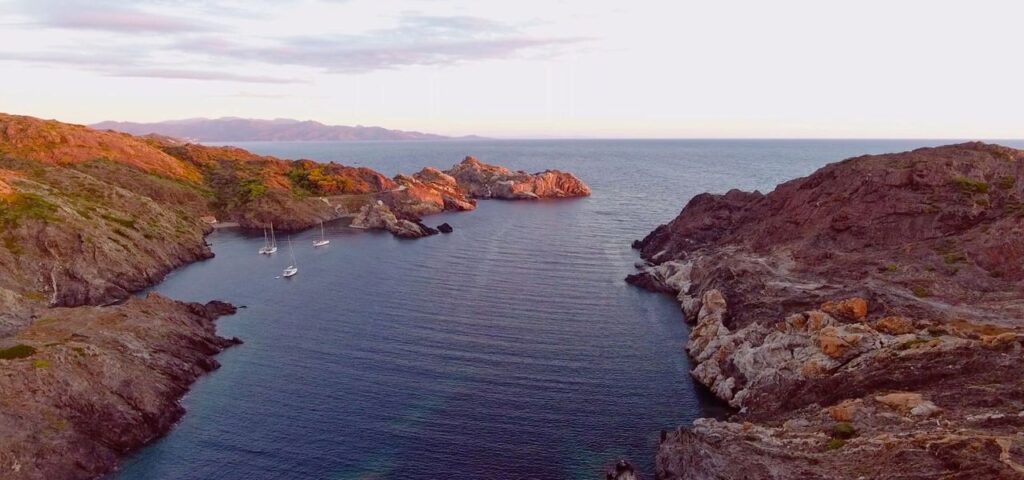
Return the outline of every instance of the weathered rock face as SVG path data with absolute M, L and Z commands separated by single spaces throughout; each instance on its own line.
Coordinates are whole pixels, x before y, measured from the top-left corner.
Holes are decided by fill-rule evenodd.
M 412 176 L 399 175 L 394 178 L 399 188 L 384 195 L 382 199 L 392 210 L 411 216 L 418 217 L 435 214 L 445 211 L 468 211 L 476 209 L 476 202 L 465 195 L 453 178 L 433 168 L 427 167 Z
M 187 304 L 152 295 L 144 299 L 135 298 L 115 307 L 53 308 L 31 326 L 0 344 L 0 352 L 13 348 L 22 353 L 0 361 L 0 439 L 0 478 L 16 480 L 95 478 L 113 469 L 119 456 L 140 446 L 167 431 L 184 412 L 177 400 L 197 377 L 219 366 L 213 356 L 239 340 L 217 337 L 212 320 L 221 314 L 233 312 L 233 307 L 222 303 Z
M 80 163 L 71 168 L 22 162 L 0 158 L 0 168 L 33 172 L 10 179 L 13 192 L 0 199 L 0 303 L 0 336 L 4 336 L 25 325 L 32 309 L 59 306 L 96 305 L 123 298 L 132 292 L 153 284 L 174 268 L 213 255 L 202 239 L 207 227 L 199 220 L 194 205 L 203 203 L 202 196 L 190 188 L 145 174 L 126 166 L 109 163 Z M 132 191 L 105 180 L 110 175 L 134 182 Z
M 382 201 L 374 204 L 364 206 L 353 220 L 351 226 L 355 228 L 374 229 L 381 229 L 386 230 L 398 237 L 412 239 L 428 236 L 438 233 L 438 231 L 424 225 L 419 220 L 398 218 Z
M 1016 478 L 1024 476 L 1024 438 L 1017 434 L 1024 422 L 1024 381 L 1017 370 L 1024 360 L 1024 284 L 1019 261 L 1024 223 L 1019 206 L 1024 195 L 1024 152 L 983 144 L 965 144 L 890 155 L 861 157 L 830 165 L 808 177 L 787 182 L 769 194 L 733 192 L 695 197 L 676 219 L 635 244 L 649 263 L 629 282 L 675 295 L 692 327 L 686 349 L 696 362 L 692 376 L 739 411 L 729 420 L 704 419 L 663 439 L 657 459 L 658 478 Z M 996 256 L 1018 264 L 999 265 Z
M 534 174 L 523 172 L 515 172 L 503 167 L 486 164 L 472 157 L 466 157 L 463 161 L 444 172 L 457 181 L 459 186 L 470 196 L 476 198 L 519 199 L 558 198 L 588 196 L 591 192 L 587 185 L 570 173 L 551 170 Z

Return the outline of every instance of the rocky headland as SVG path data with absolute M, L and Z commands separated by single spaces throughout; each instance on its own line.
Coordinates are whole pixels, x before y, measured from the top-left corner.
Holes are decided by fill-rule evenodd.
M 731 191 L 723 195 L 702 194 L 692 199 L 677 218 L 635 243 L 646 263 L 628 282 L 676 296 L 691 327 L 686 349 L 694 361 L 693 377 L 737 411 L 727 419 L 698 419 L 692 427 L 663 433 L 656 461 L 657 479 L 902 478 L 1024 478 L 1024 306 L 1024 152 L 994 145 L 968 143 L 896 154 L 858 157 L 826 166 L 809 176 L 783 183 L 770 193 Z
M 387 177 L 367 168 L 261 156 L 235 147 L 208 147 L 158 135 L 137 136 L 29 117 L 0 114 L 0 393 L 0 479 L 96 478 L 115 468 L 118 457 L 164 434 L 183 413 L 178 401 L 195 378 L 219 366 L 213 356 L 240 340 L 217 337 L 213 320 L 235 309 L 219 301 L 202 305 L 179 302 L 153 294 L 141 299 L 130 295 L 156 283 L 175 268 L 213 256 L 204 238 L 217 221 L 236 222 L 244 228 L 261 228 L 272 223 L 280 230 L 299 230 L 329 220 L 352 216 L 355 226 L 386 229 L 398 236 L 416 238 L 438 232 L 421 223 L 420 215 L 475 209 L 474 195 L 450 174 L 429 168 L 410 176 Z M 569 174 L 559 174 L 562 183 L 580 182 Z M 515 181 L 531 183 L 529 174 Z
M 469 197 L 484 199 L 493 198 L 515 200 L 520 199 L 559 198 L 588 196 L 591 192 L 590 188 L 572 174 L 556 170 L 552 170 L 531 174 L 521 171 L 514 172 L 504 167 L 486 164 L 470 156 L 444 173 L 453 178 Z
M 119 457 L 166 433 L 185 411 L 177 402 L 196 378 L 220 366 L 213 356 L 240 340 L 217 337 L 213 321 L 219 315 L 234 313 L 234 306 L 214 301 L 205 305 L 183 303 L 152 294 L 145 298 L 133 298 L 118 306 L 100 307 L 53 308 L 39 313 L 31 325 L 12 336 L 0 339 L 0 437 L 0 477 L 7 479 L 61 479 L 96 478 L 114 469 Z

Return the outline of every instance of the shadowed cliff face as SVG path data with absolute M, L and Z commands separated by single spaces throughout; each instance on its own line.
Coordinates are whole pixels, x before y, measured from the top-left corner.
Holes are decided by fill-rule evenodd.
M 1011 478 L 1024 474 L 1024 441 L 1016 433 L 1024 423 L 1024 385 L 1015 366 L 1024 361 L 1024 152 L 992 145 L 972 143 L 887 155 L 859 157 L 827 166 L 810 176 L 784 183 L 768 194 L 737 192 L 696 196 L 676 218 L 635 244 L 649 264 L 627 279 L 633 284 L 675 294 L 692 328 L 686 350 L 695 359 L 694 377 L 739 411 L 731 421 L 699 420 L 692 429 L 667 434 L 658 454 L 658 478 L 792 478 L 798 476 L 837 478 Z
M 702 290 L 726 282 L 748 284 L 776 275 L 781 268 L 790 279 L 805 276 L 805 283 L 823 283 L 822 287 L 801 295 L 782 294 L 804 306 L 814 306 L 841 294 L 869 296 L 889 311 L 926 316 L 947 316 L 950 308 L 964 310 L 963 314 L 998 321 L 1003 317 L 1024 318 L 1024 307 L 1020 303 L 1020 281 L 1024 279 L 1024 236 L 1020 235 L 1024 214 L 1024 162 L 1021 151 L 976 143 L 918 150 L 901 154 L 859 157 L 827 166 L 810 176 L 784 183 L 767 195 L 734 191 L 723 195 L 702 194 L 694 198 L 674 221 L 658 228 L 637 244 L 644 259 L 657 263 L 688 259 L 732 249 L 766 261 L 750 262 L 743 267 L 759 279 L 730 278 L 713 262 L 698 262 L 691 280 Z M 788 307 L 769 291 L 737 291 L 734 284 L 729 298 L 735 312 L 730 318 L 730 325 L 744 325 L 759 316 L 780 316 Z

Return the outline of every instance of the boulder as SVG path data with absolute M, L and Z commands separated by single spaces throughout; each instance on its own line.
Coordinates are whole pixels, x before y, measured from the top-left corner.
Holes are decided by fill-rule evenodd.
M 853 321 L 858 321 L 862 320 L 867 316 L 868 310 L 868 306 L 867 301 L 862 298 L 851 298 L 846 300 L 831 302 L 827 302 L 819 307 L 822 311 L 835 317 Z
M 358 215 L 353 219 L 351 226 L 355 228 L 374 229 L 382 229 L 388 231 L 397 237 L 413 239 L 432 235 L 438 232 L 424 225 L 416 219 L 408 219 L 398 218 L 381 200 L 376 203 L 366 205 L 361 208 Z

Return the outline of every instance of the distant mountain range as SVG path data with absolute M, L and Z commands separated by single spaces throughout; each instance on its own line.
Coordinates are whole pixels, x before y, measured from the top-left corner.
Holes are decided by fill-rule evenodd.
M 277 119 L 269 120 L 224 117 L 215 119 L 199 118 L 148 123 L 105 121 L 90 126 L 97 129 L 108 129 L 136 135 L 156 134 L 197 141 L 225 142 L 234 141 L 369 141 L 392 140 L 443 140 L 456 138 L 433 134 L 411 131 L 392 130 L 380 127 L 329 125 L 314 121 L 303 121 L 291 119 Z M 475 136 L 457 138 L 481 138 Z

